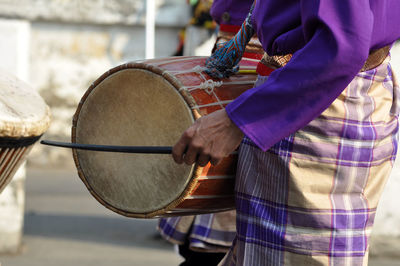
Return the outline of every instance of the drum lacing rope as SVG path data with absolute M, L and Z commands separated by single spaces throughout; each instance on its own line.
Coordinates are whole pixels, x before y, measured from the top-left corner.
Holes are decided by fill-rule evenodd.
M 199 89 L 202 89 L 210 95 L 214 92 L 215 87 L 219 87 L 223 85 L 223 82 L 221 81 L 206 80 L 206 81 L 202 83 L 199 85 Z
M 206 68 L 198 65 L 189 70 L 183 71 L 175 71 L 175 73 L 183 74 L 186 73 L 192 73 L 194 72 L 199 74 L 204 81 L 200 85 L 191 87 L 185 86 L 180 88 L 179 91 L 187 89 L 188 91 L 192 91 L 196 89 L 202 89 L 207 93 L 210 95 L 213 94 L 215 88 L 223 85 L 223 81 L 215 81 L 210 79 L 206 79 L 206 78 L 203 74 L 204 69 Z
M 180 70 L 171 70 L 165 71 L 162 73 L 167 72 L 168 72 L 176 74 L 179 74 L 194 73 L 192 72 L 196 73 L 201 74 L 206 68 L 199 65 L 197 65 L 191 69 L 185 70 L 184 71 Z
M 192 69 L 192 70 L 197 73 L 199 73 L 203 72 L 206 68 L 198 65 L 196 66 Z
M 223 85 L 223 82 L 221 81 L 214 81 L 209 79 L 201 83 L 200 85 L 191 87 L 186 87 L 186 86 L 179 89 L 180 91 L 183 90 L 187 89 L 188 91 L 192 91 L 197 89 L 201 89 L 203 90 L 210 95 L 213 94 L 215 88 Z

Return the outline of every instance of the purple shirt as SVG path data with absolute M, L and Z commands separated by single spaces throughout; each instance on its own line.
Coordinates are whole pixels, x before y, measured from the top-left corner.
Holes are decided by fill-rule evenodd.
M 284 67 L 274 71 L 265 84 L 247 91 L 226 107 L 226 111 L 234 123 L 259 147 L 265 151 L 277 142 L 306 125 L 324 111 L 340 94 L 360 70 L 368 57 L 370 50 L 380 48 L 392 43 L 400 37 L 400 0 L 278 0 L 258 0 L 253 15 L 253 24 L 265 51 L 270 55 L 293 53 L 291 61 Z
M 211 8 L 210 13 L 213 18 L 218 24 L 241 25 L 246 18 L 252 4 L 255 0 L 214 0 Z

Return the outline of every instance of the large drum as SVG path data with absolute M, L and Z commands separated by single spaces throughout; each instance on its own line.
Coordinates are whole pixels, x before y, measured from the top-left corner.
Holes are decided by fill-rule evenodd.
M 10 74 L 0 71 L 0 193 L 11 180 L 18 168 L 22 164 L 33 145 L 48 128 L 50 121 L 50 113 L 48 107 L 38 93 L 27 85 Z
M 240 73 L 228 79 L 216 80 L 209 77 L 203 70 L 206 57 L 177 57 L 150 60 L 125 64 L 112 69 L 96 80 L 89 88 L 79 104 L 73 120 L 72 135 L 72 143 L 141 146 L 173 146 L 184 131 L 198 118 L 225 107 L 228 103 L 253 86 L 256 79 L 255 71 L 258 60 L 242 59 Z M 234 209 L 234 178 L 237 156 L 233 154 L 214 167 L 209 164 L 205 167 L 177 165 L 169 155 L 144 155 L 100 152 L 73 149 L 73 154 L 76 166 L 80 177 L 91 193 L 100 203 L 113 211 L 128 217 L 145 218 L 207 213 Z

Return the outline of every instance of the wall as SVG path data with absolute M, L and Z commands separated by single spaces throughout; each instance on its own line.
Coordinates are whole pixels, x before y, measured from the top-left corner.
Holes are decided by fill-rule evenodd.
M 14 1 L 0 0 L 0 17 L 29 20 L 31 27 L 30 48 L 30 83 L 44 98 L 51 108 L 52 112 L 52 124 L 43 138 L 69 141 L 72 117 L 81 97 L 92 82 L 103 73 L 109 69 L 121 63 L 144 58 L 145 52 L 145 1 L 139 0 L 45 0 L 22 0 Z M 156 5 L 156 38 L 155 57 L 165 57 L 173 54 L 178 44 L 178 31 L 187 24 L 189 17 L 189 8 L 185 1 L 177 0 L 157 0 Z M 36 145 L 29 156 L 29 165 L 60 167 L 72 166 L 71 151 Z

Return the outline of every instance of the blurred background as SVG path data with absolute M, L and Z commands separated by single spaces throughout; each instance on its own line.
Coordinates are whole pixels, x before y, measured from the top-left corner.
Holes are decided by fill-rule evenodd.
M 215 41 L 213 24 L 198 23 L 192 19 L 194 6 L 198 1 L 173 0 L 52 0 L 0 0 L 0 67 L 14 74 L 39 92 L 51 109 L 52 123 L 44 138 L 69 142 L 72 117 L 82 96 L 93 81 L 110 68 L 125 62 L 147 58 L 177 55 L 208 55 Z M 9 266 L 32 265 L 178 265 L 181 260 L 171 245 L 163 241 L 156 232 L 156 220 L 139 220 L 122 217 L 109 211 L 93 199 L 77 176 L 70 150 L 45 147 L 37 143 L 29 156 L 27 163 L 18 171 L 13 180 L 0 195 L 0 264 Z M 400 164 L 398 160 L 380 203 L 374 229 L 370 252 L 370 265 L 400 265 L 400 196 Z M 393 64 L 400 71 L 400 46 L 396 45 L 392 50 Z

